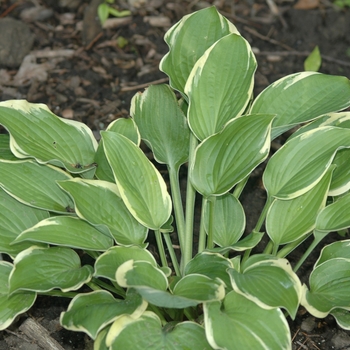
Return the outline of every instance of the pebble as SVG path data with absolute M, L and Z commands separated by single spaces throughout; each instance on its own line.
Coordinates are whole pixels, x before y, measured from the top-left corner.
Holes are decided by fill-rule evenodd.
M 29 53 L 32 47 L 34 40 L 35 36 L 31 33 L 30 29 L 26 24 L 21 21 L 16 20 L 11 18 L 4 18 L 0 20 L 0 66 L 12 68 L 16 68 L 20 66 L 24 57 Z

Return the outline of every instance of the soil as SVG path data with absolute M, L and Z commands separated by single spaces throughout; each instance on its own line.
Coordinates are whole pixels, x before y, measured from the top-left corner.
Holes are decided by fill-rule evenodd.
M 96 10 L 99 0 L 61 0 L 5 1 L 0 2 L 0 18 L 14 18 L 25 24 L 34 36 L 30 60 L 24 58 L 20 67 L 0 63 L 0 101 L 11 99 L 25 99 L 46 104 L 57 115 L 86 123 L 94 132 L 98 139 L 100 130 L 105 129 L 110 122 L 120 117 L 128 117 L 131 97 L 138 91 L 151 84 L 167 82 L 167 78 L 158 68 L 159 62 L 168 49 L 163 39 L 166 30 L 185 15 L 201 8 L 215 4 L 220 12 L 234 23 L 253 48 L 259 64 L 256 78 L 254 94 L 258 94 L 268 85 L 283 76 L 304 70 L 304 60 L 318 44 L 323 61 L 319 72 L 350 77 L 350 10 L 337 8 L 327 0 L 279 0 L 273 1 L 253 0 L 237 1 L 223 0 L 212 1 L 156 0 L 140 0 L 116 1 L 119 10 L 131 10 L 131 16 L 107 22 L 109 26 L 102 29 L 96 19 Z M 92 349 L 92 342 L 82 333 L 75 333 L 62 329 L 58 320 L 60 313 L 66 309 L 70 300 L 62 298 L 52 298 L 40 296 L 30 311 L 23 315 L 7 330 L 0 332 L 0 350 L 11 349 L 49 349 L 25 332 L 25 321 L 30 318 L 46 329 L 49 337 L 56 340 L 63 349 Z M 339 328 L 332 317 L 316 319 L 301 308 L 296 319 L 290 322 L 293 339 L 293 349 L 350 349 L 350 332 Z M 264 192 L 256 175 L 249 184 L 243 200 L 249 218 L 248 229 L 256 223 L 256 216 L 264 202 Z M 309 259 L 299 274 L 305 282 L 314 260 Z M 339 239 L 336 235 L 330 235 L 329 240 Z

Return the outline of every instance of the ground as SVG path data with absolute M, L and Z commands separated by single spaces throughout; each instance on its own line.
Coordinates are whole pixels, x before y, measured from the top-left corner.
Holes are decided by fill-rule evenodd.
M 213 4 L 233 23 L 252 46 L 258 62 L 254 93 L 258 94 L 269 84 L 286 75 L 304 70 L 304 60 L 317 44 L 323 59 L 320 72 L 329 74 L 350 76 L 350 8 L 340 9 L 327 0 L 300 0 L 296 2 L 288 0 L 253 0 L 239 1 L 221 0 L 213 1 L 153 0 L 115 1 L 119 10 L 131 10 L 131 16 L 108 21 L 102 30 L 97 19 L 96 10 L 99 0 L 61 0 L 5 1 L 0 2 L 0 19 L 11 18 L 18 20 L 15 26 L 19 31 L 19 22 L 25 25 L 20 41 L 13 40 L 7 30 L 0 30 L 0 101 L 11 99 L 26 99 L 31 102 L 45 103 L 56 115 L 85 122 L 97 136 L 112 120 L 129 115 L 130 100 L 134 94 L 150 84 L 167 82 L 166 76 L 158 70 L 159 61 L 168 50 L 163 38 L 165 31 L 184 15 Z M 91 341 L 82 333 L 68 332 L 60 327 L 58 320 L 60 312 L 66 308 L 68 300 L 40 297 L 32 309 L 7 330 L 0 332 L 0 350 L 11 349 L 42 349 L 35 338 L 29 339 L 24 321 L 30 318 L 47 329 L 49 338 L 56 339 L 63 349 L 91 349 Z M 350 332 L 341 330 L 331 317 L 319 321 L 301 309 L 295 321 L 290 323 L 293 340 L 293 349 L 350 349 Z M 260 208 L 264 194 L 258 181 L 251 181 L 249 193 L 245 194 L 244 204 L 247 211 L 251 211 L 253 220 L 256 207 Z M 15 46 L 10 62 L 5 60 L 10 57 L 7 52 L 1 62 L 1 53 L 5 51 L 3 38 L 7 44 Z M 31 34 L 23 41 L 23 35 Z M 30 46 L 27 52 L 23 52 L 26 46 Z M 300 273 L 306 276 L 308 270 Z M 311 261 L 306 269 L 312 266 Z

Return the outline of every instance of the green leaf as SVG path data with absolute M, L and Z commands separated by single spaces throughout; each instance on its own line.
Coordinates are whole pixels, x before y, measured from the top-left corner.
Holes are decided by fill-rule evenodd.
M 105 152 L 112 169 L 122 198 L 126 206 L 133 216 L 143 225 L 151 229 L 160 229 L 163 224 L 167 222 L 171 214 L 172 206 L 165 182 L 158 171 L 141 150 L 135 144 L 125 137 L 119 134 L 111 132 L 103 132 L 102 136 Z
M 188 307 L 195 306 L 203 302 L 213 300 L 220 300 L 224 298 L 225 294 L 225 287 L 223 281 L 217 278 L 213 279 L 201 274 L 190 274 L 192 275 L 187 275 L 175 283 L 172 293 L 164 290 L 161 290 L 146 286 L 136 286 L 134 287 L 141 296 L 151 304 L 160 307 L 178 309 L 182 309 Z
M 212 279 L 218 278 L 222 280 L 225 284 L 228 289 L 231 285 L 229 276 L 226 269 L 233 267 L 232 262 L 228 259 L 219 254 L 207 252 L 203 252 L 198 254 L 186 265 L 185 270 L 185 275 L 195 274 L 199 274 L 204 275 Z
M 13 267 L 13 265 L 8 262 L 0 261 L 0 330 L 3 330 L 9 327 L 16 318 L 19 315 L 25 312 L 31 308 L 34 303 L 36 299 L 36 293 L 31 292 L 23 293 L 17 293 L 10 295 L 9 290 L 8 280 Z
M 225 254 L 231 251 L 231 250 L 236 251 L 244 251 L 248 249 L 253 249 L 261 240 L 265 233 L 261 232 L 254 232 L 253 230 L 253 232 L 246 236 L 242 239 L 234 244 L 230 246 L 224 247 L 218 247 L 211 249 L 207 249 L 207 251 L 221 254 Z
M 125 315 L 116 320 L 110 329 L 106 339 L 106 343 L 110 350 L 115 350 L 119 349 L 128 350 L 142 350 L 146 349 L 159 350 L 175 350 L 184 349 L 198 350 L 211 349 L 205 337 L 205 332 L 203 327 L 193 322 L 183 322 L 176 324 L 169 324 L 163 327 L 158 316 L 152 312 L 146 311 L 141 317 L 135 318 L 131 316 Z
M 119 267 L 120 266 L 131 259 L 135 261 L 147 261 L 155 267 L 157 266 L 156 262 L 152 254 L 147 250 L 136 246 L 126 247 L 116 246 L 111 248 L 107 251 L 98 257 L 95 263 L 95 271 L 94 276 L 107 278 L 113 281 L 116 281 L 116 272 Z
M 333 203 L 324 208 L 318 215 L 316 221 L 316 230 L 325 232 L 324 231 L 328 232 L 337 231 L 350 227 L 350 215 L 349 211 L 350 201 L 350 192 L 338 199 Z
M 198 139 L 202 140 L 220 131 L 229 120 L 241 116 L 246 108 L 252 93 L 254 82 L 254 74 L 257 66 L 255 58 L 248 42 L 238 34 L 229 34 L 220 39 L 213 44 L 195 64 L 189 76 L 185 86 L 185 92 L 189 98 L 188 121 L 191 129 Z
M 165 55 L 160 63 L 160 70 L 167 74 L 170 79 L 170 85 L 175 89 L 183 93 L 186 82 L 195 63 L 204 53 L 207 49 L 219 39 L 230 33 L 234 33 L 239 34 L 235 26 L 219 13 L 214 6 L 184 16 L 181 20 L 168 30 L 165 36 L 165 40 L 169 48 L 169 53 Z
M 10 132 L 10 145 L 12 153 L 18 158 L 26 158 L 31 157 L 36 159 L 40 163 L 49 163 L 57 166 L 66 168 L 70 173 L 82 173 L 95 168 L 94 160 L 94 156 L 97 144 L 92 132 L 85 124 L 76 121 L 60 118 L 55 115 L 43 104 L 38 104 L 30 103 L 24 100 L 8 100 L 10 101 L 0 102 L 0 123 Z
M 213 219 L 215 223 L 213 230 L 213 241 L 221 247 L 225 247 L 233 245 L 240 239 L 244 231 L 246 223 L 244 210 L 239 200 L 230 193 L 226 193 L 225 195 L 216 198 L 214 209 Z M 209 210 L 208 205 L 208 201 L 205 206 L 204 217 L 205 230 L 208 232 L 209 218 Z
M 106 130 L 116 132 L 121 134 L 127 137 L 137 145 L 139 145 L 141 140 L 139 132 L 137 127 L 133 119 L 129 118 L 120 118 L 115 120 L 109 124 Z M 101 180 L 109 181 L 110 182 L 114 182 L 114 178 L 112 170 L 108 162 L 104 152 L 103 144 L 103 140 L 100 140 L 95 156 L 94 161 L 98 166 L 96 169 L 96 177 Z
M 320 211 L 325 207 L 329 186 L 334 168 L 332 166 L 319 182 L 310 190 L 299 197 L 288 200 L 283 200 L 275 199 L 269 209 L 266 218 L 266 229 L 269 236 L 275 245 L 286 244 L 297 240 L 308 234 L 310 232 L 315 228 L 315 221 Z
M 247 298 L 254 302 L 262 308 L 271 309 L 279 307 L 285 308 L 294 320 L 298 309 L 301 296 L 301 284 L 299 279 L 292 269 L 289 263 L 286 259 L 280 259 L 272 257 L 263 258 L 259 260 L 259 255 L 247 260 L 247 261 L 241 273 L 231 268 L 228 272 L 230 276 L 233 289 L 238 293 L 243 295 Z
M 317 129 L 306 132 L 286 142 L 271 158 L 267 165 L 263 175 L 263 183 L 269 195 L 281 199 L 290 199 L 295 198 L 307 192 L 318 183 L 331 165 L 337 150 L 350 147 L 350 130 L 334 127 L 329 127 L 325 126 Z
M 333 173 L 332 180 L 330 187 L 329 194 L 331 196 L 338 196 L 343 194 L 347 192 L 350 188 L 350 182 L 349 178 L 350 170 L 350 163 L 348 160 L 350 156 L 350 149 L 342 149 L 338 150 L 332 162 L 336 167 Z M 315 129 L 319 127 L 326 126 L 333 126 L 350 129 L 350 112 L 340 112 L 338 113 L 332 113 L 326 114 L 307 124 L 299 129 L 294 133 L 293 133 L 289 139 L 293 138 L 307 131 Z
M 97 9 L 97 13 L 101 23 L 103 25 L 106 20 L 108 19 L 109 13 L 109 5 L 105 3 L 101 3 L 98 7 Z
M 232 187 L 243 179 L 259 164 L 266 158 L 269 152 L 270 144 L 270 130 L 273 116 L 269 115 L 250 115 L 237 118 L 227 123 L 225 127 L 220 133 L 210 136 L 199 145 L 196 150 L 194 161 L 190 169 L 190 178 L 192 183 L 196 190 L 206 197 L 213 195 L 222 195 L 229 191 Z
M 22 251 L 30 247 L 32 243 L 25 242 L 16 244 L 11 244 L 21 232 L 33 226 L 42 220 L 49 217 L 49 212 L 33 208 L 25 205 L 19 202 L 10 196 L 0 188 L 0 253 L 5 253 L 13 257 Z
M 19 290 L 46 292 L 58 288 L 65 292 L 79 289 L 85 283 L 90 281 L 92 274 L 92 268 L 88 265 L 81 267 L 79 255 L 74 250 L 61 247 L 41 248 L 33 246 L 17 255 L 14 261 L 14 267 L 9 278 L 10 292 L 12 293 Z
M 273 125 L 271 137 L 274 139 L 284 132 L 301 123 L 312 120 L 321 115 L 326 113 L 338 111 L 347 108 L 350 104 L 350 80 L 345 77 L 328 75 L 314 72 L 302 72 L 286 76 L 276 81 L 259 94 L 252 105 L 250 113 L 267 113 L 276 115 Z
M 236 292 L 233 291 L 228 293 L 222 303 L 218 301 L 210 302 L 204 304 L 204 318 L 206 334 L 208 340 L 211 346 L 215 349 L 249 349 L 290 350 L 291 346 L 290 333 L 288 324 L 280 309 L 276 309 L 266 310 Z
M 334 317 L 338 325 L 342 328 L 346 330 L 350 330 L 350 313 L 348 310 L 340 309 L 333 309 L 330 314 Z
M 310 291 L 304 284 L 303 287 L 301 303 L 313 316 L 320 318 L 326 317 L 333 309 L 342 308 L 349 309 L 350 301 L 349 291 L 350 289 L 350 259 L 340 258 L 334 258 L 325 261 L 317 266 L 312 272 L 309 279 Z
M 325 246 L 322 250 L 320 254 L 320 256 L 316 262 L 314 267 L 318 267 L 320 265 L 324 262 L 331 259 L 338 258 L 343 258 L 350 259 L 350 240 L 344 240 L 342 241 L 334 242 L 330 244 Z
M 97 180 L 88 180 L 76 178 L 68 181 L 58 181 L 59 185 L 71 195 L 74 201 L 77 215 L 81 218 L 87 221 L 102 232 L 113 237 L 117 244 L 129 245 L 132 244 L 142 244 L 146 239 L 148 230 L 137 221 L 130 213 L 120 196 L 117 185 L 109 182 Z
M 188 157 L 189 141 L 190 132 L 184 115 L 180 108 L 175 95 L 168 85 L 157 85 L 148 87 L 142 94 L 138 93 L 132 98 L 130 114 L 136 122 L 141 134 L 142 138 L 151 149 L 157 162 L 166 164 L 175 169 L 178 169 L 180 165 L 187 161 Z
M 105 251 L 113 245 L 113 239 L 110 237 L 105 235 L 86 222 L 78 218 L 67 216 L 57 216 L 43 220 L 34 226 L 22 232 L 13 243 L 26 241 L 35 242 L 47 243 L 49 244 L 69 247 L 79 249 L 94 251 Z
M 319 48 L 317 45 L 315 47 L 308 57 L 305 59 L 304 64 L 304 70 L 307 71 L 313 71 L 317 72 L 321 66 L 322 60 Z
M 116 275 L 116 281 L 121 287 L 134 288 L 146 300 L 150 303 L 158 307 L 177 308 L 183 308 L 197 305 L 201 302 L 209 300 L 219 300 L 224 298 L 225 292 L 224 285 L 222 281 L 218 279 L 212 279 L 206 276 L 198 274 L 187 275 L 179 280 L 174 286 L 172 294 L 166 291 L 168 287 L 168 282 L 166 276 L 163 271 L 156 267 L 152 263 L 145 261 L 139 261 L 129 260 L 121 265 L 117 270 Z
M 69 195 L 64 192 L 56 183 L 57 180 L 65 180 L 73 178 L 69 174 L 58 168 L 48 165 L 41 165 L 33 161 L 28 160 L 19 162 L 0 160 L 0 173 L 1 171 L 0 185 L 5 191 L 20 202 L 33 207 L 58 213 L 66 213 L 73 207 L 73 203 Z
M 167 278 L 163 272 L 163 271 L 154 266 L 153 264 L 147 261 L 139 261 L 129 260 L 118 267 L 116 274 L 116 280 L 119 285 L 126 288 L 132 287 L 145 286 L 160 290 L 166 290 L 168 286 Z
M 71 301 L 66 312 L 61 313 L 60 322 L 64 328 L 73 331 L 77 331 L 84 332 L 89 335 L 92 339 L 96 339 L 97 335 L 101 330 L 121 316 L 125 314 L 137 318 L 147 309 L 147 303 L 136 293 L 129 293 L 125 300 L 115 299 L 112 294 L 104 290 L 90 292 L 92 293 L 79 294 L 75 297 Z
M 17 160 L 17 159 L 13 154 L 10 149 L 10 145 L 9 144 L 10 140 L 10 136 L 7 134 L 0 134 L 0 159 L 11 160 Z

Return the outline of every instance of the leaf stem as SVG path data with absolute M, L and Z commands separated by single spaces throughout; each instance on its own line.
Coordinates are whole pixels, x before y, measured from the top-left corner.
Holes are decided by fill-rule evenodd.
M 162 238 L 162 236 L 160 231 L 159 229 L 154 231 L 156 240 L 159 253 L 162 266 L 165 267 L 169 266 L 168 265 L 165 252 L 163 243 Z
M 178 262 L 173 246 L 169 233 L 164 233 L 163 236 L 167 246 L 169 253 L 174 269 L 177 276 L 181 276 L 181 274 Z
M 246 177 L 237 184 L 233 192 L 233 196 L 238 199 L 239 198 L 241 194 L 244 189 L 245 185 L 246 185 L 248 180 L 250 176 L 250 174 L 249 173 Z
M 199 232 L 198 252 L 199 253 L 203 252 L 205 248 L 206 244 L 206 240 L 207 236 L 205 231 L 204 218 L 204 209 L 206 205 L 207 201 L 207 199 L 203 197 L 202 199 L 201 216 Z
M 329 232 L 322 232 L 315 230 L 314 233 L 314 239 L 313 241 L 303 255 L 295 266 L 293 270 L 294 272 L 298 272 L 297 271 L 307 258 L 310 254 L 321 241 L 328 233 Z
M 174 213 L 176 222 L 176 226 L 177 230 L 181 253 L 183 248 L 185 244 L 185 223 L 184 212 L 182 203 L 181 192 L 179 181 L 179 168 L 176 169 L 168 165 L 168 170 L 169 174 L 171 190 L 174 208 Z
M 192 258 L 193 240 L 194 213 L 195 205 L 195 200 L 196 192 L 190 180 L 190 169 L 192 165 L 194 160 L 194 156 L 198 141 L 192 132 L 190 135 L 189 154 L 189 158 L 188 167 L 189 169 L 187 179 L 186 199 L 185 232 L 185 240 L 183 250 L 183 258 L 181 262 L 181 269 L 182 274 L 186 265 Z
M 207 249 L 213 249 L 214 247 L 213 237 L 214 225 L 214 212 L 215 208 L 216 198 L 215 196 L 210 196 L 212 197 L 208 198 L 209 210 L 209 217 L 208 230 L 207 245 Z

